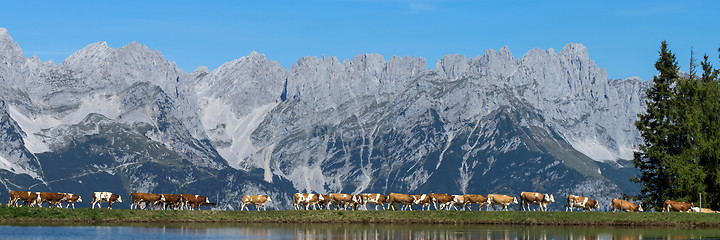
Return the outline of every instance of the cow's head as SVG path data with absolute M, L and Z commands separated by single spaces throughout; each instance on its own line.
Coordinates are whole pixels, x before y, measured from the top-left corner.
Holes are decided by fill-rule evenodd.
M 513 197 L 513 202 L 511 203 L 515 204 L 518 204 L 517 198 L 515 197 Z
M 120 202 L 121 204 L 122 200 L 121 197 L 122 196 L 118 195 L 117 202 Z
M 595 201 L 594 205 L 591 207 L 596 208 L 600 209 L 599 208 L 599 202 L 597 201 Z
M 76 202 L 82 202 L 82 200 L 81 196 L 78 196 L 78 200 L 77 198 Z
M 209 198 L 206 197 L 205 199 L 205 203 L 210 203 Z
M 644 212 L 644 211 L 641 205 L 638 205 L 638 211 L 640 212 Z
M 544 199 L 545 202 L 555 202 L 554 197 L 552 194 L 545 194 Z
M 269 195 L 266 195 L 267 199 L 268 202 L 272 202 L 272 200 Z
M 163 202 L 165 202 L 166 201 L 165 194 L 160 194 L 161 198 L 160 196 L 160 201 Z

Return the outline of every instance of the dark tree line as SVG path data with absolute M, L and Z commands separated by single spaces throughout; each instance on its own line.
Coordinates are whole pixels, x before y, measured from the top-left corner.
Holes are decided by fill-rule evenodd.
M 691 52 L 690 74 L 681 75 L 675 55 L 668 49 L 667 43 L 663 41 L 659 52 L 660 56 L 654 66 L 660 73 L 653 78 L 653 86 L 647 90 L 646 112 L 638 115 L 639 119 L 635 124 L 644 141 L 634 155 L 634 165 L 640 171 L 640 175 L 632 178 L 632 181 L 641 183 L 642 189 L 639 198 L 643 199 L 643 205 L 660 210 L 664 200 L 692 202 L 698 205 L 700 192 L 703 206 L 719 210 L 720 204 L 720 82 L 718 78 L 719 70 L 713 67 L 706 54 L 700 64 L 702 74 L 696 77 L 696 64 Z

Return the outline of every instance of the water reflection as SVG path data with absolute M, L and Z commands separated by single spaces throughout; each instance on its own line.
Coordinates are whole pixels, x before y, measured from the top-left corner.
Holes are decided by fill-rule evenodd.
M 338 224 L 295 224 L 282 227 L 293 229 L 292 236 L 297 239 L 346 239 L 369 240 L 398 239 L 441 239 L 454 240 L 477 239 L 564 239 L 582 240 L 603 239 L 687 239 L 716 238 L 720 237 L 720 230 L 716 229 L 651 228 L 603 227 L 541 226 L 477 225 L 411 225 L 369 224 L 365 225 L 355 224 L 348 225 Z
M 74 239 L 96 239 L 103 236 L 111 235 L 120 239 L 130 238 L 197 239 L 305 239 L 311 240 L 318 239 L 377 240 L 390 239 L 433 239 L 444 240 L 487 239 L 563 239 L 581 240 L 602 239 L 695 239 L 720 237 L 720 229 L 645 228 L 600 227 L 544 226 L 475 225 L 433 225 L 381 224 L 228 224 L 210 223 L 204 224 L 190 223 L 132 223 L 134 224 L 94 225 L 88 226 L 60 225 L 20 227 L 16 226 L 0 226 L 0 232 L 6 233 L 4 237 L 13 238 L 13 232 L 21 233 L 24 239 L 45 239 L 31 236 L 35 233 L 44 238 L 49 231 L 55 237 L 70 236 Z M 14 228 L 27 228 L 18 230 Z

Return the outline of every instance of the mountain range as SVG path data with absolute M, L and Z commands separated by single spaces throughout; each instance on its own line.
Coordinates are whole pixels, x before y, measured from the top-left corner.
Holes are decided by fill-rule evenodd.
M 201 67 L 188 74 L 154 50 L 135 42 L 114 50 L 103 42 L 91 44 L 58 63 L 41 61 L 37 56 L 27 58 L 5 28 L 0 29 L 0 183 L 6 190 L 0 192 L 0 199 L 7 199 L 9 190 L 73 192 L 89 199 L 93 191 L 112 191 L 128 198 L 130 192 L 187 193 L 206 195 L 222 209 L 238 209 L 243 194 L 270 194 L 276 209 L 288 209 L 294 192 L 388 193 L 393 192 L 418 193 L 436 192 L 520 195 L 521 190 L 553 193 L 560 203 L 566 194 L 587 195 L 605 202 L 624 193 L 636 193 L 640 187 L 627 180 L 637 173 L 630 161 L 641 138 L 633 123 L 644 109 L 645 91 L 651 83 L 635 78 L 608 81 L 607 74 L 590 59 L 587 47 L 571 42 L 560 51 L 533 49 L 517 60 L 506 47 L 471 58 L 461 55 L 446 55 L 430 69 L 424 58 L 363 54 L 342 61 L 334 57 L 302 57 L 289 69 L 255 52 L 213 69 Z

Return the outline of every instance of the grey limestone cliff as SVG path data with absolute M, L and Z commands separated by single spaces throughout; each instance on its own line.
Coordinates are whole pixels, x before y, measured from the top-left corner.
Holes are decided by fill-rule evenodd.
M 114 50 L 102 42 L 88 45 L 58 64 L 26 57 L 4 28 L 0 28 L 0 115 L 3 128 L 0 156 L 12 176 L 25 174 L 34 179 L 33 186 L 55 189 L 66 185 L 76 189 L 100 178 L 116 191 L 204 191 L 226 202 L 237 202 L 243 194 L 270 193 L 279 200 L 275 205 L 281 209 L 294 191 L 329 192 L 400 192 L 497 193 L 516 194 L 520 191 L 544 191 L 557 194 L 580 193 L 602 199 L 638 189 L 626 180 L 635 172 L 626 165 L 640 139 L 633 125 L 637 114 L 644 109 L 644 92 L 649 84 L 638 79 L 608 80 L 605 70 L 597 67 L 582 44 L 568 43 L 561 51 L 533 49 L 517 60 L 506 46 L 469 59 L 462 55 L 446 55 L 429 70 L 425 58 L 364 54 L 342 61 L 334 57 L 302 57 L 289 70 L 255 52 L 211 70 L 201 66 L 189 75 L 155 51 L 135 42 Z M 237 208 L 231 203 L 224 208 Z

